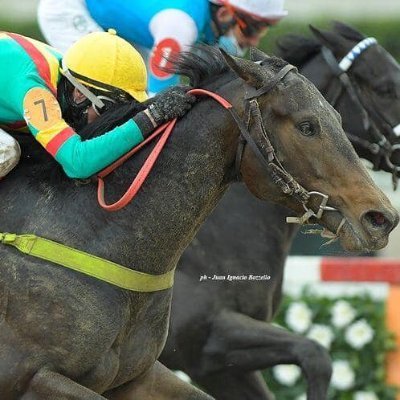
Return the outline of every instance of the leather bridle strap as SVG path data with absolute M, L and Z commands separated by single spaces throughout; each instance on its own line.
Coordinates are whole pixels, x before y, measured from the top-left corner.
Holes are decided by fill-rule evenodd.
M 267 84 L 260 88 L 256 90 L 251 92 L 251 94 L 246 96 L 244 100 L 250 100 L 254 98 L 257 98 L 271 91 L 291 70 L 295 70 L 298 71 L 296 67 L 290 64 L 288 64 L 279 71 Z
M 236 156 L 235 164 L 236 176 L 239 181 L 240 179 L 240 167 L 245 145 L 248 143 L 252 149 L 257 148 L 257 151 L 254 150 L 263 165 L 268 167 L 268 164 L 274 157 L 272 153 L 267 154 L 269 158 L 272 156 L 267 162 L 248 132 L 249 132 L 252 113 L 251 106 L 252 100 L 268 93 L 292 70 L 298 70 L 295 66 L 288 64 L 277 73 L 269 82 L 259 89 L 253 91 L 245 97 L 246 103 L 245 108 L 245 112 L 247 115 L 247 126 L 245 126 L 239 117 L 236 112 L 231 112 L 232 115 L 239 127 L 241 134 L 239 140 Z
M 365 109 L 360 100 L 346 72 L 340 69 L 336 59 L 331 50 L 325 47 L 322 47 L 322 55 L 324 59 L 329 66 L 334 76 L 338 78 L 342 84 L 339 88 L 335 95 L 327 99 L 334 108 L 336 106 L 342 92 L 342 88 L 344 87 L 349 95 L 351 99 L 358 107 L 362 117 L 363 125 L 364 130 L 368 130 L 370 126 L 370 122 L 368 114 Z
M 376 38 L 366 38 L 355 46 L 339 63 L 329 48 L 322 47 L 321 53 L 325 61 L 330 68 L 334 76 L 338 78 L 341 84 L 332 96 L 327 96 L 327 100 L 335 107 L 342 93 L 344 88 L 355 105 L 359 108 L 363 123 L 364 130 L 370 132 L 376 142 L 370 142 L 348 133 L 347 134 L 351 141 L 356 143 L 368 150 L 374 156 L 373 167 L 377 170 L 382 158 L 384 158 L 387 165 L 392 171 L 392 176 L 393 186 L 396 191 L 397 186 L 398 174 L 400 171 L 400 166 L 394 165 L 391 161 L 391 157 L 394 151 L 398 151 L 400 145 L 392 145 L 385 135 L 378 130 L 374 129 L 370 130 L 371 126 L 371 120 L 384 126 L 379 128 L 389 132 L 389 136 L 392 132 L 395 136 L 400 136 L 400 124 L 392 126 L 381 113 L 373 107 L 364 105 L 359 96 L 347 72 L 361 53 L 371 46 L 377 44 Z

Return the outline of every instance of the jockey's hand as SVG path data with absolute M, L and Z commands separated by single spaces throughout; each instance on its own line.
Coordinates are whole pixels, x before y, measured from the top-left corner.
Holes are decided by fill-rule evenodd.
M 196 100 L 195 96 L 186 93 L 192 88 L 186 85 L 179 85 L 177 86 L 171 87 L 155 96 L 148 109 L 149 113 L 157 126 L 172 119 L 184 116 Z

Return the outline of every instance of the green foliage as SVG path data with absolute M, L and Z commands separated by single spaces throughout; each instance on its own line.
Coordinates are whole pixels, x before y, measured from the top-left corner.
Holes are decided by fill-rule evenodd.
M 17 33 L 36 39 L 44 41 L 43 37 L 36 22 L 36 21 L 23 22 L 19 21 L 1 19 L 0 15 L 0 31 L 5 31 Z
M 356 375 L 351 389 L 341 390 L 330 385 L 329 400 L 354 400 L 354 393 L 358 391 L 373 392 L 379 400 L 395 400 L 398 390 L 386 384 L 385 361 L 387 353 L 395 348 L 395 342 L 393 334 L 388 331 L 385 324 L 385 306 L 384 302 L 373 299 L 368 295 L 348 296 L 340 298 L 348 303 L 354 312 L 354 318 L 344 326 L 340 327 L 333 323 L 332 318 L 333 307 L 338 300 L 319 296 L 306 289 L 299 298 L 284 297 L 279 314 L 275 320 L 278 324 L 290 330 L 288 326 L 288 308 L 297 302 L 303 302 L 312 312 L 312 325 L 317 324 L 324 325 L 333 332 L 333 340 L 329 350 L 332 360 L 346 360 Z M 270 388 L 278 399 L 296 399 L 306 391 L 305 380 L 298 379 L 293 385 L 285 386 L 278 381 L 270 369 L 263 374 Z M 373 330 L 373 339 L 357 350 L 346 339 L 345 333 L 349 326 L 360 320 L 365 320 Z M 309 327 L 303 335 L 307 336 Z

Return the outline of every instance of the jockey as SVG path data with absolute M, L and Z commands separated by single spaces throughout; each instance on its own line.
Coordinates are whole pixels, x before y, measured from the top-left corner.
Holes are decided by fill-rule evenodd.
M 168 64 L 165 57 L 178 52 L 199 41 L 211 44 L 217 43 L 233 55 L 243 56 L 248 46 L 258 46 L 261 39 L 267 32 L 269 26 L 277 24 L 287 13 L 283 7 L 284 0 L 153 0 L 138 1 L 116 0 L 69 0 L 62 2 L 58 0 L 41 0 L 38 10 L 39 25 L 46 40 L 62 52 L 82 35 L 88 32 L 112 28 L 117 30 L 118 34 L 133 44 L 142 54 L 148 63 L 150 95 L 178 82 L 178 77 L 165 72 L 162 68 Z
M 63 58 L 55 49 L 35 40 L 17 34 L 0 32 L 0 63 L 2 70 L 0 78 L 0 161 L 0 178 L 4 177 L 19 161 L 20 149 L 17 141 L 6 132 L 24 129 L 32 134 L 35 138 L 61 165 L 68 177 L 75 178 L 86 178 L 96 173 L 126 153 L 152 132 L 156 126 L 175 117 L 181 117 L 191 106 L 195 97 L 186 94 L 186 89 L 182 87 L 172 88 L 156 97 L 148 108 L 136 114 L 133 118 L 110 131 L 102 135 L 89 140 L 82 140 L 78 133 L 80 129 L 97 118 L 101 114 L 118 104 L 135 101 L 142 102 L 147 99 L 146 88 L 147 75 L 144 61 L 138 52 L 126 41 L 110 30 L 109 32 L 98 32 L 87 35 L 77 41 L 66 53 Z

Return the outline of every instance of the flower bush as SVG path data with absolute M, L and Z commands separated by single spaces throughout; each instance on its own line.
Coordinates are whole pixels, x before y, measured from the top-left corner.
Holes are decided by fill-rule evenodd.
M 280 312 L 275 320 L 276 323 L 294 332 L 316 341 L 328 349 L 332 359 L 333 372 L 329 392 L 329 400 L 395 400 L 398 389 L 385 384 L 385 358 L 388 351 L 393 350 L 395 343 L 393 335 L 388 331 L 385 325 L 385 302 L 372 299 L 369 295 L 351 296 L 344 297 L 339 300 L 315 295 L 310 290 L 306 289 L 299 298 L 284 297 Z M 306 400 L 306 383 L 303 377 L 298 375 L 299 370 L 293 365 L 277 366 L 264 373 L 265 379 L 277 399 L 294 400 Z
M 312 320 L 312 312 L 308 306 L 303 302 L 293 302 L 288 308 L 285 314 L 285 321 L 288 327 L 293 331 L 297 333 L 303 333 L 308 329 L 311 324 Z

